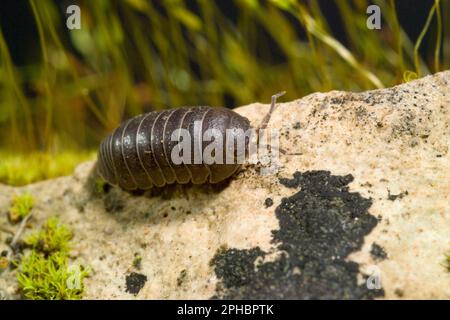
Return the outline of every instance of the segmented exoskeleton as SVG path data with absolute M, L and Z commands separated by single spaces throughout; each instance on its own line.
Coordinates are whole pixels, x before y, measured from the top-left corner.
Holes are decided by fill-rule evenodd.
M 224 153 L 227 153 L 225 135 L 226 129 L 236 133 L 235 139 L 246 139 L 239 135 L 251 128 L 249 120 L 233 111 L 223 108 L 201 107 L 184 107 L 182 108 L 156 111 L 136 116 L 124 122 L 102 141 L 99 148 L 97 168 L 100 175 L 110 184 L 117 185 L 126 190 L 140 189 L 145 190 L 154 186 L 161 187 L 165 185 L 174 183 L 185 184 L 190 182 L 194 184 L 217 183 L 226 179 L 233 175 L 242 164 L 236 163 L 217 163 L 207 164 L 203 161 L 199 163 L 194 160 L 194 150 L 201 154 L 209 143 L 202 139 L 204 133 L 208 130 L 214 129 L 221 133 L 224 139 L 223 143 Z M 175 164 L 171 156 L 173 149 L 179 143 L 180 139 L 173 139 L 173 134 L 178 129 L 186 129 L 192 137 L 197 137 L 192 142 L 192 152 L 187 163 Z M 264 119 L 260 128 L 265 128 L 275 105 L 276 98 L 282 94 L 277 94 L 272 97 L 271 109 Z M 200 129 L 196 127 L 195 123 L 200 124 Z M 233 154 L 234 158 L 239 155 Z M 245 145 L 247 149 L 247 139 Z

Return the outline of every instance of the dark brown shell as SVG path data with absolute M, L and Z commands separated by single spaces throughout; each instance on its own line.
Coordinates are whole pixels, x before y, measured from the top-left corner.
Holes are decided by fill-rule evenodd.
M 174 183 L 185 184 L 191 182 L 195 184 L 216 183 L 224 180 L 231 176 L 240 166 L 239 164 L 192 164 L 183 164 L 175 165 L 170 156 L 173 148 L 177 145 L 177 141 L 172 142 L 170 138 L 173 131 L 179 128 L 188 129 L 192 137 L 194 136 L 194 121 L 201 121 L 202 136 L 207 129 L 216 128 L 225 136 L 226 129 L 242 129 L 245 133 L 250 127 L 248 119 L 228 109 L 222 108 L 200 107 L 185 108 L 171 109 L 139 115 L 124 122 L 102 141 L 98 153 L 98 170 L 101 176 L 108 182 L 127 190 L 142 189 L 148 189 L 154 186 L 160 187 L 165 185 Z M 209 142 L 203 142 L 202 146 L 197 146 L 202 152 Z M 195 147 L 192 143 L 192 160 Z

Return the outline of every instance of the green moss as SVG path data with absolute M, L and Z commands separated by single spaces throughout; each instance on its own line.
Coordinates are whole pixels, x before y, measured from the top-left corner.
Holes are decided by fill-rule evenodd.
M 25 238 L 25 244 L 32 249 L 43 253 L 47 255 L 57 252 L 69 253 L 69 242 L 72 237 L 72 233 L 67 226 L 59 224 L 59 222 L 57 218 L 54 217 L 49 219 L 46 223 L 40 230 L 36 231 Z
M 78 163 L 85 161 L 95 159 L 95 153 L 90 151 L 76 152 L 75 151 L 56 153 L 29 152 L 24 154 L 18 153 L 13 153 L 2 151 L 0 154 L 0 183 L 4 183 L 10 185 L 19 186 L 24 185 L 38 181 L 52 178 L 71 174 Z
M 32 249 L 20 264 L 20 271 L 17 276 L 22 294 L 28 299 L 39 300 L 64 300 L 81 299 L 83 291 L 83 279 L 88 275 L 88 271 L 82 267 L 72 266 L 68 266 L 68 257 L 65 253 L 57 252 L 47 256 Z
M 140 254 L 136 253 L 135 254 L 135 258 L 134 256 L 133 262 L 132 264 L 134 268 L 136 268 L 138 270 L 142 269 L 141 268 L 142 258 Z
M 50 218 L 41 229 L 33 233 L 25 239 L 25 243 L 31 250 L 28 251 L 18 265 L 18 270 L 17 277 L 19 284 L 20 291 L 25 298 L 34 300 L 75 299 L 81 299 L 83 292 L 83 280 L 88 274 L 88 270 L 82 266 L 73 264 L 69 265 L 70 241 L 72 234 L 68 228 L 64 225 L 60 224 L 56 218 Z
M 24 194 L 14 196 L 13 200 L 12 201 L 11 207 L 9 210 L 9 218 L 11 222 L 16 223 L 20 221 L 28 215 L 34 206 L 35 201 L 32 195 L 28 193 L 22 193 Z
M 9 265 L 9 261 L 7 257 L 2 257 L 4 256 L 0 257 L 0 275 Z
M 94 191 L 95 193 L 101 195 L 99 194 L 104 194 L 107 187 L 107 185 L 106 181 L 101 178 L 96 178 L 94 182 Z

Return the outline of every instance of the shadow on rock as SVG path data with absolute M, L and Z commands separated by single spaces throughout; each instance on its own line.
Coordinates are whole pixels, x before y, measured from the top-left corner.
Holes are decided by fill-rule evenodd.
M 140 190 L 126 191 L 117 186 L 110 185 L 101 179 L 96 172 L 95 166 L 91 171 L 84 187 L 88 192 L 88 197 L 94 206 L 102 206 L 101 211 L 105 211 L 112 217 L 122 222 L 147 222 L 156 223 L 168 217 L 181 219 L 187 215 L 195 214 L 203 204 L 207 205 L 211 198 L 217 196 L 225 189 L 229 186 L 231 179 L 215 184 L 209 184 L 195 185 L 191 183 L 183 185 L 177 184 L 173 184 L 162 187 L 155 187 L 148 190 Z M 186 203 L 187 201 L 189 206 L 184 206 L 180 207 L 179 203 Z M 196 210 L 191 209 L 194 201 Z M 167 208 L 162 210 L 154 209 L 162 207 Z

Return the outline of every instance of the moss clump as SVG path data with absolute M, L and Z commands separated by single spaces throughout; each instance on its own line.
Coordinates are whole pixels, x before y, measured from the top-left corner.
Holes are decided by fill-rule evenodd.
M 23 193 L 25 194 L 17 195 L 15 196 L 12 201 L 11 207 L 9 210 L 9 218 L 12 223 L 16 223 L 19 222 L 27 216 L 30 212 L 34 206 L 34 199 L 32 195 L 28 193 Z
M 132 266 L 138 270 L 142 269 L 141 268 L 142 258 L 140 254 L 136 253 L 135 253 L 132 265 L 134 265 Z
M 94 193 L 98 195 L 101 195 L 107 193 L 109 189 L 109 185 L 106 181 L 99 177 L 94 180 Z
M 7 257 L 2 257 L 4 256 L 0 257 L 0 274 L 8 267 L 9 263 L 9 261 Z
M 20 271 L 17 276 L 22 294 L 28 299 L 37 300 L 69 300 L 78 299 L 82 298 L 83 288 L 82 280 L 88 275 L 88 271 L 81 267 L 72 267 L 68 265 L 68 256 L 61 252 L 54 253 L 48 256 L 32 250 L 23 260 L 20 265 Z
M 20 290 L 23 296 L 28 299 L 39 300 L 60 300 L 81 299 L 83 292 L 83 280 L 88 274 L 88 270 L 82 266 L 74 265 L 69 265 L 70 241 L 72 234 L 67 227 L 59 223 L 56 218 L 50 218 L 43 227 L 26 238 L 24 242 L 31 249 L 20 262 L 17 276 Z
M 36 251 L 41 252 L 47 255 L 58 252 L 68 253 L 70 248 L 69 247 L 69 242 L 73 236 L 71 231 L 69 230 L 67 226 L 60 224 L 57 218 L 54 217 L 49 219 L 43 227 L 26 237 L 24 241 L 26 246 Z

